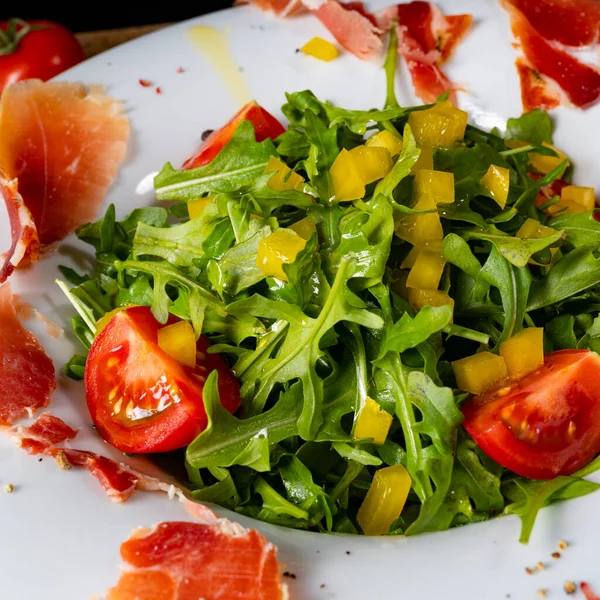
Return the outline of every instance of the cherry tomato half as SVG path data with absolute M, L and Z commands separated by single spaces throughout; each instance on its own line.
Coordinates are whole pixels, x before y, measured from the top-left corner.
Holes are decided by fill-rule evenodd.
M 211 133 L 206 139 L 196 154 L 187 159 L 183 165 L 183 169 L 193 169 L 210 163 L 231 139 L 238 125 L 244 120 L 248 120 L 253 124 L 257 141 L 261 142 L 268 138 L 274 139 L 285 132 L 283 125 L 273 116 L 253 100 L 242 108 L 224 127 Z
M 207 353 L 210 342 L 201 336 L 197 343 L 198 361 L 194 368 L 183 366 L 158 346 L 158 331 L 162 326 L 152 315 L 150 308 L 138 306 L 117 313 L 95 339 L 86 362 L 85 377 L 86 400 L 92 419 L 102 436 L 112 445 L 123 452 L 142 453 L 170 451 L 187 445 L 207 427 L 207 419 L 202 398 L 204 383 L 211 371 L 217 369 L 219 378 L 218 385 L 222 405 L 232 414 L 240 405 L 239 383 L 221 356 Z
M 84 60 L 85 56 L 82 48 L 77 39 L 68 29 L 57 23 L 45 20 L 36 20 L 25 22 L 18 19 L 0 22 L 0 77 L 0 94 L 7 85 L 26 79 L 35 78 L 45 81 L 53 77 Z
M 514 383 L 469 399 L 463 407 L 465 429 L 485 453 L 504 467 L 522 476 L 535 479 L 550 479 L 560 475 L 569 475 L 584 466 L 600 452 L 600 355 L 586 350 L 563 350 L 546 355 L 544 365 L 539 369 Z

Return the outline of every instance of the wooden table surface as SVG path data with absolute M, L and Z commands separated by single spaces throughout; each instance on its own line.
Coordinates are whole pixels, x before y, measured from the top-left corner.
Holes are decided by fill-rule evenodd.
M 93 56 L 113 47 L 166 26 L 171 23 L 161 23 L 163 24 L 150 25 L 117 29 L 77 33 L 76 35 L 83 48 L 87 58 Z

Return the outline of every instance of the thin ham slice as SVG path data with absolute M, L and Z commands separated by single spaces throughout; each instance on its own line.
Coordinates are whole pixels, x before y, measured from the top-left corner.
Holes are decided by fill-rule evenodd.
M 269 543 L 255 530 L 247 530 L 226 520 L 220 520 L 216 523 L 168 522 L 161 523 L 153 528 L 134 531 L 130 539 L 121 545 L 121 556 L 126 566 L 116 586 L 109 590 L 106 600 L 188 600 L 200 598 L 208 600 L 282 600 L 287 597 L 287 590 L 280 577 L 275 547 Z
M 44 82 L 37 80 L 28 80 L 10 86 L 4 90 L 0 105 L 0 166 L 10 179 L 18 178 L 20 193 L 34 220 L 41 245 L 47 245 L 62 239 L 80 225 L 95 218 L 109 186 L 112 182 L 125 155 L 129 133 L 129 124 L 121 103 L 107 96 L 99 86 L 92 86 L 88 89 L 82 83 Z
M 18 191 L 18 184 L 16 180 L 10 180 L 0 168 L 0 195 L 5 203 L 10 223 L 12 243 L 10 248 L 0 259 L 0 284 L 2 284 L 18 266 L 34 262 L 38 259 L 40 246 L 37 230 L 31 214 Z
M 284 17 L 289 17 L 298 15 L 307 11 L 301 0 L 235 0 L 234 6 L 249 4 L 253 4 L 262 10 L 274 12 L 277 16 Z
M 596 595 L 589 584 L 585 582 L 581 582 L 581 589 L 584 595 L 586 600 L 600 600 L 600 596 Z
M 8 426 L 23 416 L 32 416 L 37 410 L 48 406 L 51 394 L 56 386 L 55 370 L 53 364 L 34 335 L 23 327 L 17 317 L 10 285 L 6 283 L 0 287 L 0 365 L 0 377 L 2 381 L 0 388 L 0 426 Z
M 51 453 L 51 451 L 55 445 L 63 443 L 76 437 L 77 431 L 68 426 L 63 420 L 48 413 L 42 413 L 31 426 L 16 426 L 12 433 L 12 437 L 16 440 L 18 445 L 30 454 L 34 455 Z
M 523 58 L 518 58 L 515 63 L 519 77 L 521 90 L 522 103 L 524 111 L 528 112 L 537 108 L 541 108 L 548 110 L 555 108 L 560 105 L 561 99 L 560 93 L 547 81 Z

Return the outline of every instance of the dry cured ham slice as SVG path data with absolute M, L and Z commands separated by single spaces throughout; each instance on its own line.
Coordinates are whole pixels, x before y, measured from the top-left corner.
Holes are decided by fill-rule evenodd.
M 520 82 L 523 110 L 528 112 L 537 108 L 541 108 L 548 110 L 555 108 L 560 105 L 561 99 L 560 93 L 554 89 L 552 84 L 544 79 L 525 59 L 518 58 L 515 63 L 519 77 Z
M 0 284 L 4 282 L 17 267 L 38 260 L 40 245 L 36 228 L 31 214 L 18 191 L 18 185 L 16 180 L 9 180 L 0 168 L 0 195 L 5 203 L 10 223 L 12 244 L 10 248 L 0 259 Z
M 24 416 L 32 416 L 34 412 L 48 405 L 51 394 L 56 386 L 56 378 L 53 364 L 34 335 L 23 327 L 18 319 L 10 286 L 6 283 L 0 287 L 0 357 L 0 376 L 2 380 L 0 387 L 0 426 L 8 426 Z
M 109 186 L 112 182 L 125 155 L 129 133 L 129 123 L 124 115 L 121 103 L 107 96 L 100 87 L 92 86 L 88 89 L 82 83 L 44 82 L 37 80 L 27 80 L 10 86 L 4 90 L 0 105 L 0 166 L 10 179 L 18 178 L 20 193 L 34 220 L 41 245 L 47 245 L 62 239 L 80 225 L 95 218 Z
M 32 455 L 50 453 L 51 449 L 57 444 L 61 444 L 76 437 L 77 431 L 68 426 L 63 420 L 48 413 L 42 413 L 31 426 L 17 426 L 12 433 L 12 437 L 15 438 L 19 446 Z
M 307 11 L 301 0 L 236 0 L 234 5 L 253 4 L 262 10 L 274 12 L 277 16 L 284 17 L 294 16 Z
M 121 556 L 125 564 L 125 569 L 116 586 L 107 593 L 107 600 L 187 600 L 201 598 L 208 600 L 282 600 L 287 597 L 287 591 L 281 581 L 275 547 L 269 543 L 255 530 L 246 530 L 236 524 L 223 520 L 213 523 L 169 522 L 162 523 L 153 528 L 134 531 L 130 539 L 121 545 Z

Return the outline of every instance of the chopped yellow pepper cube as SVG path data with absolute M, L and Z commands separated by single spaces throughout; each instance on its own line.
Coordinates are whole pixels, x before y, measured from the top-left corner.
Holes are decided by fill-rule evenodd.
M 411 174 L 416 174 L 422 169 L 433 170 L 434 167 L 433 162 L 433 147 L 421 147 L 419 157 L 416 162 L 413 166 L 411 170 Z
M 347 149 L 342 149 L 331 167 L 330 172 L 334 193 L 334 201 L 341 202 L 359 199 L 363 198 L 365 194 L 365 184 L 361 173 L 352 154 Z
M 268 276 L 273 276 L 284 281 L 289 281 L 283 269 L 283 264 L 290 264 L 294 262 L 298 253 L 306 246 L 306 240 L 291 231 L 281 229 L 272 233 L 259 241 L 258 250 L 256 261 L 257 266 Z
M 104 314 L 96 323 L 96 331 L 95 336 L 97 336 L 108 324 L 116 314 L 120 312 L 136 305 L 130 304 L 122 307 L 118 307 Z
M 293 224 L 288 227 L 302 238 L 307 241 L 315 231 L 316 233 L 316 226 L 315 221 L 313 217 L 310 215 Z
M 400 265 L 401 269 L 409 269 L 413 267 L 419 254 L 422 250 L 420 248 L 413 246 L 409 253 Z
M 393 465 L 376 471 L 370 486 L 357 514 L 357 520 L 364 534 L 372 536 L 382 535 L 388 532 L 392 524 L 400 515 L 406 502 L 412 483 L 410 475 L 402 465 Z
M 267 185 L 272 189 L 279 191 L 293 190 L 302 191 L 304 186 L 304 179 L 297 173 L 293 171 L 281 160 L 271 155 L 263 173 L 275 173 L 269 180 Z
M 485 175 L 481 178 L 480 183 L 486 195 L 490 197 L 504 210 L 508 198 L 510 179 L 510 173 L 508 169 L 494 165 L 491 165 Z
M 538 221 L 536 219 L 528 218 L 523 224 L 514 236 L 521 238 L 529 238 L 540 239 L 555 234 L 557 230 L 543 225 Z
M 160 348 L 180 363 L 193 368 L 196 364 L 196 340 L 193 328 L 190 322 L 182 320 L 176 323 L 169 325 L 158 330 L 158 344 Z
M 494 385 L 507 377 L 507 366 L 503 357 L 487 352 L 481 352 L 474 355 L 452 362 L 452 366 L 454 371 L 458 388 L 464 391 L 476 394 L 481 394 L 490 388 Z
M 513 379 L 519 379 L 532 372 L 544 364 L 543 336 L 543 328 L 536 328 L 532 327 L 523 330 L 504 342 L 500 346 L 500 354 L 504 359 L 506 364 L 509 377 Z
M 437 104 L 429 109 L 410 112 L 408 121 L 417 142 L 420 146 L 441 147 L 450 147 L 455 142 L 463 139 L 468 119 L 467 113 L 453 106 L 449 100 Z
M 428 194 L 432 196 L 436 204 L 448 204 L 453 203 L 455 198 L 454 189 L 454 174 L 452 173 L 427 169 L 420 169 L 415 175 L 413 186 L 414 197 L 418 199 L 421 195 Z
M 375 445 L 382 445 L 385 441 L 392 423 L 393 417 L 387 411 L 383 410 L 377 402 L 369 397 L 367 397 L 366 401 L 359 414 L 356 423 L 353 436 L 357 439 L 372 438 Z
M 393 164 L 390 154 L 387 149 L 379 147 L 361 145 L 349 151 L 353 157 L 364 184 L 368 184 L 383 178 L 391 169 Z
M 396 235 L 418 247 L 433 250 L 441 251 L 442 242 L 444 235 L 439 214 L 437 212 L 404 216 L 398 219 L 395 225 L 395 229 Z M 436 209 L 436 205 L 432 196 L 428 195 L 424 195 L 419 198 L 413 209 L 420 210 L 425 210 Z
M 339 52 L 336 46 L 332 43 L 320 37 L 316 36 L 299 49 L 305 54 L 327 62 L 333 60 L 339 56 Z
M 393 158 L 401 152 L 403 144 L 401 139 L 390 132 L 386 130 L 384 130 L 370 136 L 366 142 L 366 146 L 371 147 L 381 147 L 386 149 Z
M 557 153 L 558 157 L 545 156 L 532 152 L 528 153 L 529 160 L 532 166 L 542 173 L 546 174 L 561 164 L 568 157 L 555 147 L 543 141 L 542 146 L 553 150 Z
M 206 207 L 210 204 L 215 197 L 215 194 L 211 194 L 207 196 L 202 198 L 198 198 L 188 201 L 187 205 L 189 217 L 191 219 L 193 219 L 202 213 Z
M 443 271 L 445 265 L 445 261 L 441 253 L 426 250 L 422 250 L 418 255 L 406 281 L 407 288 L 420 289 L 437 290 Z
M 438 290 L 416 289 L 408 289 L 408 301 L 415 310 L 419 310 L 426 306 L 437 307 L 447 305 L 454 307 L 454 300 L 445 292 Z
M 595 207 L 595 195 L 594 188 L 588 187 L 569 185 L 561 189 L 561 200 L 569 203 L 574 206 L 577 210 L 568 210 L 568 212 L 587 212 L 593 210 Z

